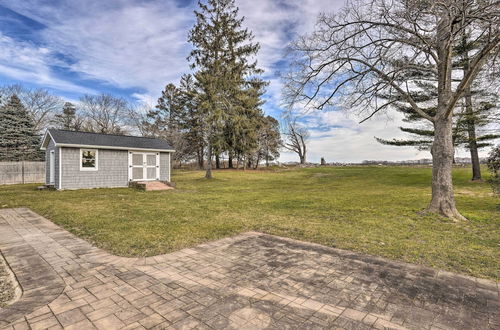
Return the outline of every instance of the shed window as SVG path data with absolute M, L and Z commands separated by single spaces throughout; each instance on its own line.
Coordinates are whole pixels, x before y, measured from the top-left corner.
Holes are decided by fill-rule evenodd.
M 98 166 L 98 151 L 95 149 L 80 149 L 80 170 L 97 170 Z

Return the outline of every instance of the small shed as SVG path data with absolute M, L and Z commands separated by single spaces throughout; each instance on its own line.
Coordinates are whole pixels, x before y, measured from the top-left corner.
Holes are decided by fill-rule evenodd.
M 43 137 L 41 149 L 46 151 L 46 175 L 45 184 L 60 189 L 68 189 L 126 187 L 134 182 L 153 181 L 170 182 L 171 166 L 171 154 L 175 150 L 164 140 L 160 139 L 120 135 L 94 133 L 56 129 L 48 129 Z

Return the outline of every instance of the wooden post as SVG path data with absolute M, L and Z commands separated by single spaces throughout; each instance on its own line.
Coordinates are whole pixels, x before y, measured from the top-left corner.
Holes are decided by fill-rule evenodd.
M 25 167 L 24 160 L 22 160 L 22 184 L 25 184 L 25 172 L 24 174 L 25 170 Z

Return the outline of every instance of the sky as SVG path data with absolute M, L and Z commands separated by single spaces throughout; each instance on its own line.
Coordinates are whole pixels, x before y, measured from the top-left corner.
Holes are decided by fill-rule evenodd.
M 193 11 L 197 6 L 197 1 L 181 0 L 0 0 L 0 85 L 20 83 L 30 88 L 45 88 L 69 101 L 77 100 L 84 94 L 108 93 L 134 101 L 154 103 L 167 83 L 178 83 L 182 74 L 190 72 L 187 57 L 191 48 L 187 40 L 188 31 L 195 24 Z M 259 66 L 265 70 L 263 78 L 270 82 L 265 97 L 266 102 L 263 107 L 266 114 L 279 118 L 282 107 L 281 97 L 282 83 L 279 74 L 287 71 L 286 54 L 287 45 L 296 38 L 313 30 L 318 15 L 322 12 L 332 12 L 342 7 L 344 0 L 235 0 L 241 15 L 245 17 L 244 25 L 252 31 L 261 48 L 257 58 Z M 322 156 L 328 162 L 359 162 L 363 160 L 401 160 L 430 158 L 429 152 L 417 150 L 411 147 L 397 147 L 380 145 L 374 138 L 405 138 L 398 128 L 401 124 L 401 115 L 394 113 L 384 113 L 359 125 L 360 119 L 346 109 L 337 109 L 333 111 L 311 111 L 301 120 L 307 127 L 311 136 L 308 146 L 308 161 L 319 162 Z M 298 161 L 298 156 L 283 151 L 279 161 Z M 458 151 L 457 157 L 467 156 L 466 151 Z

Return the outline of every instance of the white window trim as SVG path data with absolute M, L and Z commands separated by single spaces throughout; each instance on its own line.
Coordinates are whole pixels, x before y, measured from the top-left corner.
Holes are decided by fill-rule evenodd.
M 80 171 L 98 171 L 98 156 L 99 154 L 98 149 L 82 148 L 81 148 L 79 152 L 80 152 L 79 163 Z M 86 167 L 82 167 L 82 152 L 85 151 L 95 151 L 95 167 L 93 168 Z

